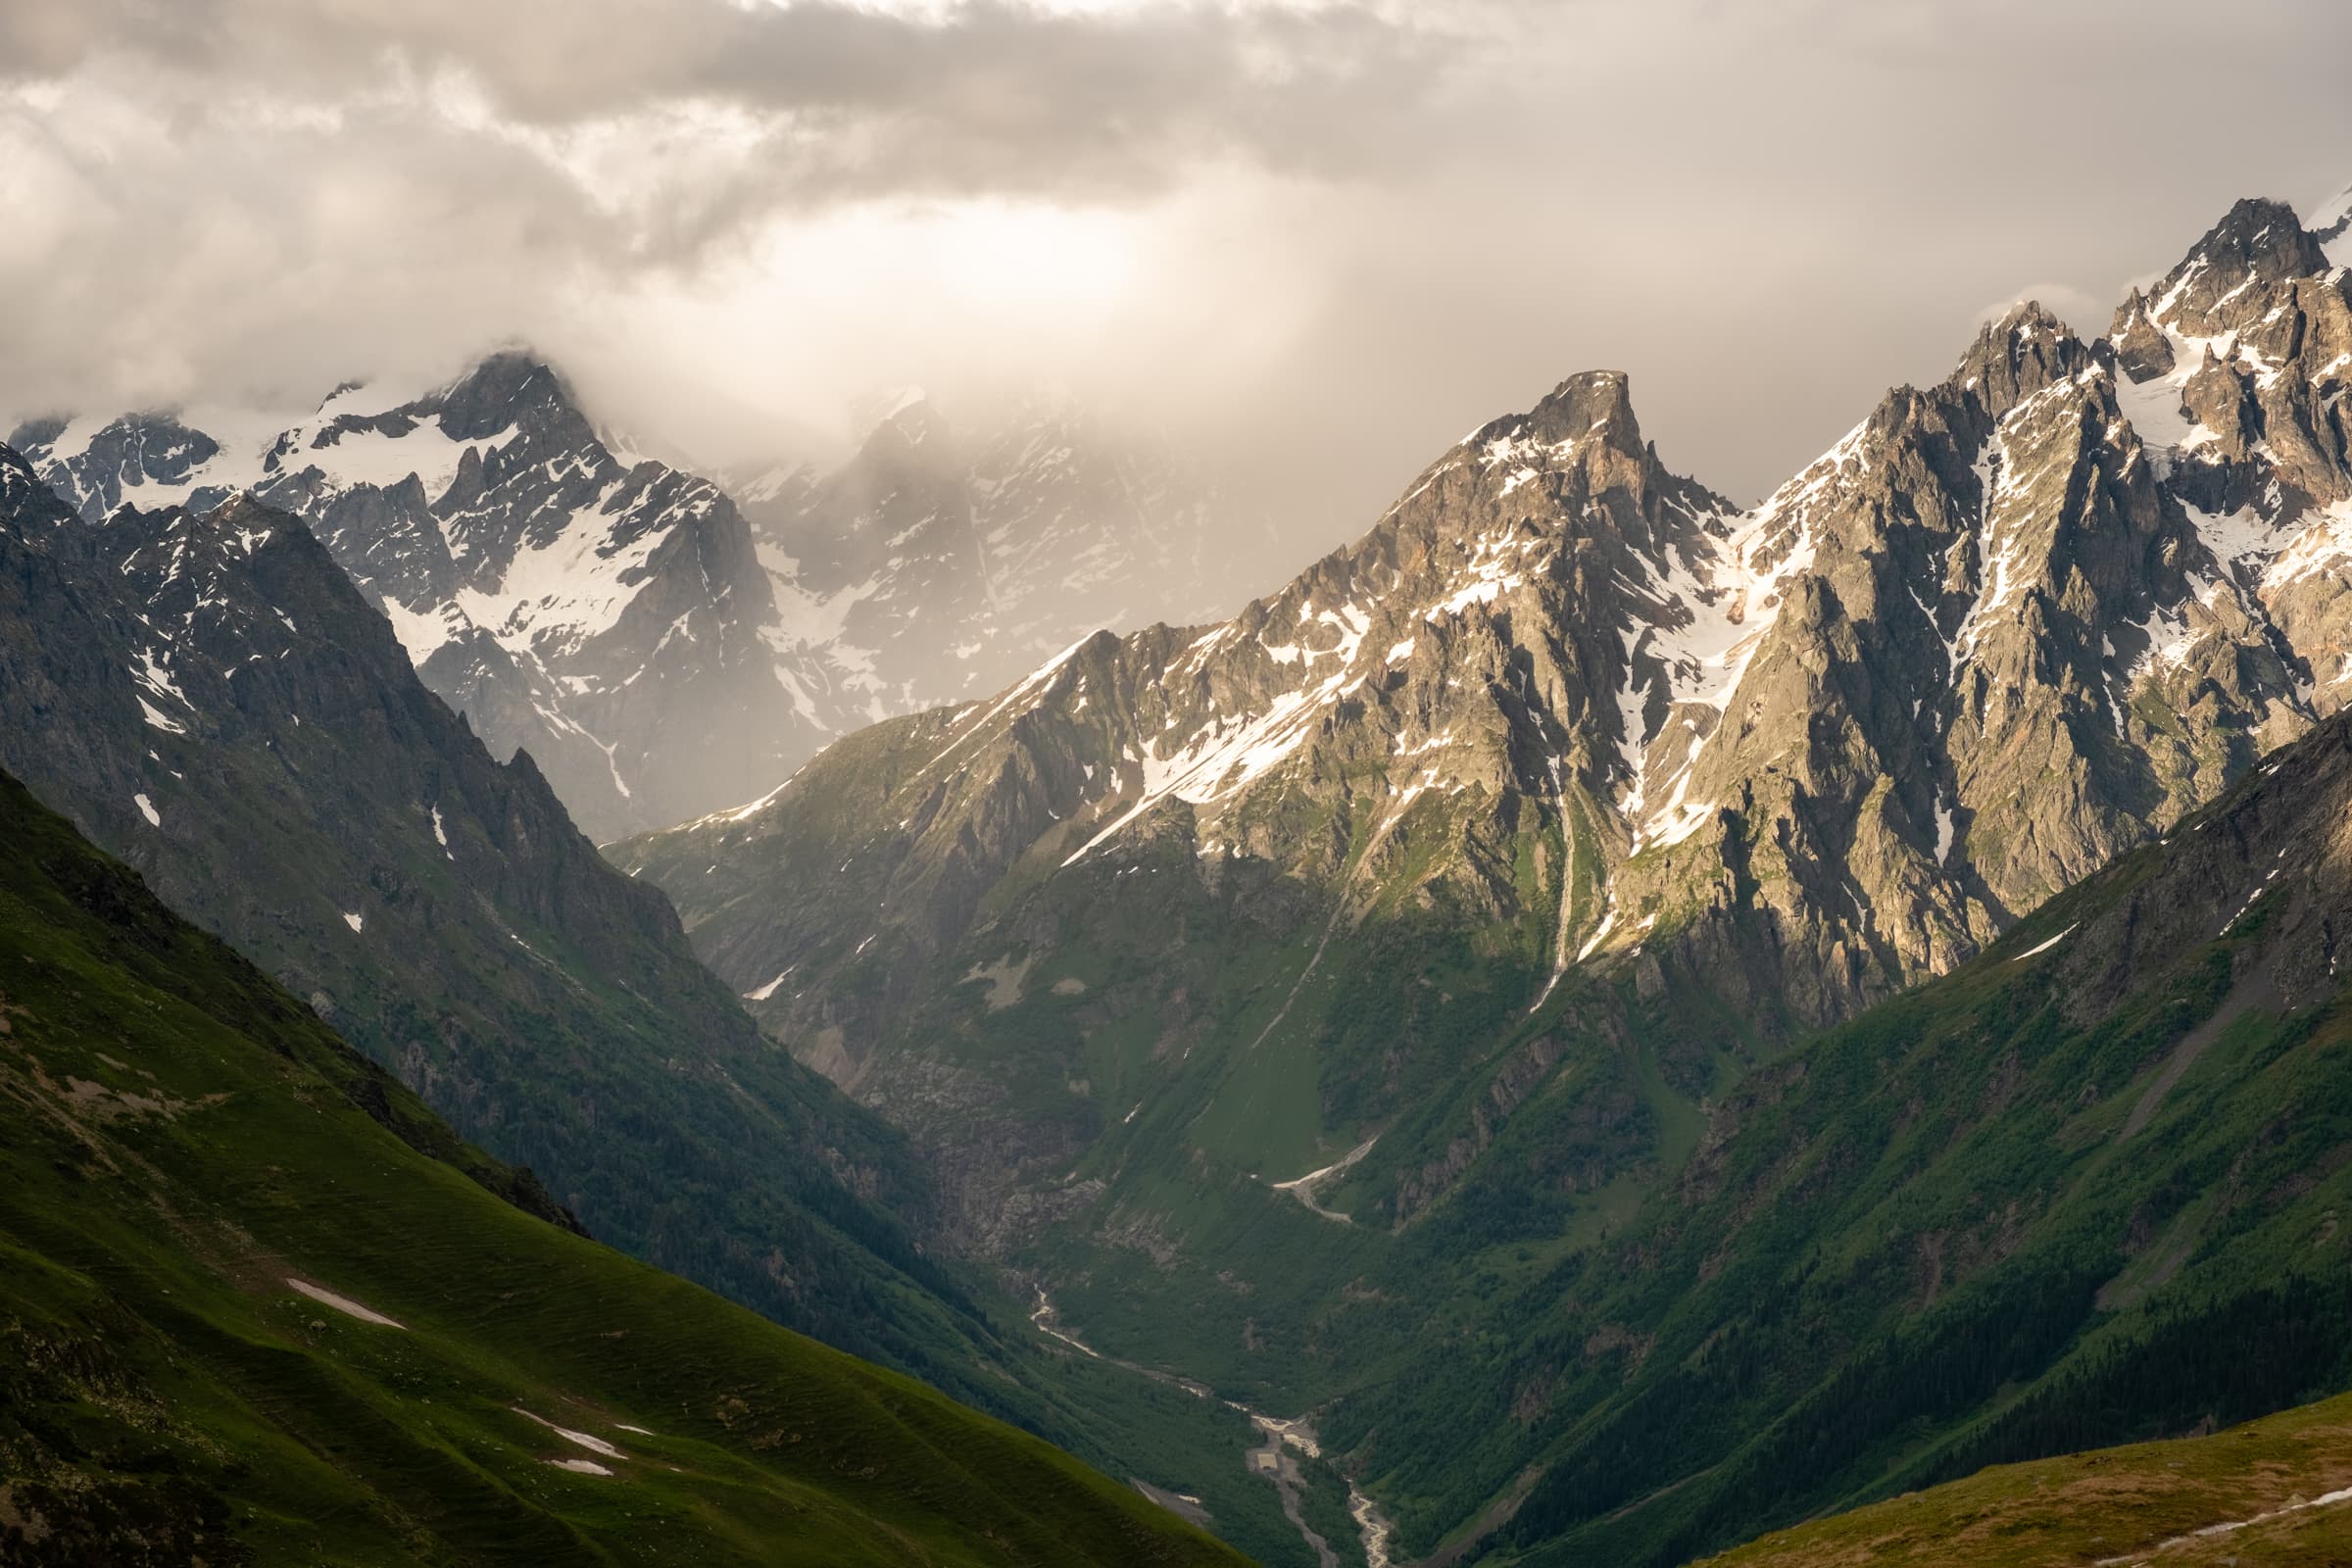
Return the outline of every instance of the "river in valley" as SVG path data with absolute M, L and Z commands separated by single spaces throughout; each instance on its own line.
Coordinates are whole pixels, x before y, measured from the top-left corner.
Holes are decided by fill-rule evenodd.
M 1203 1399 L 1215 1399 L 1248 1417 L 1265 1441 L 1246 1452 L 1243 1461 L 1252 1472 L 1266 1477 L 1281 1496 L 1284 1514 L 1315 1552 L 1320 1568 L 1342 1568 L 1333 1545 L 1305 1522 L 1302 1506 L 1303 1478 L 1290 1449 L 1310 1459 L 1322 1456 L 1318 1439 L 1305 1418 L 1279 1418 L 1220 1396 L 1204 1384 L 1102 1353 L 1062 1327 L 1045 1288 L 1035 1286 L 1037 1304 L 1029 1319 L 1041 1333 L 1085 1355 L 1175 1387 Z M 1368 1568 L 1395 1568 L 1387 1548 L 1393 1526 L 1379 1514 L 1374 1503 L 1348 1478 L 1349 1511 L 1355 1523 Z

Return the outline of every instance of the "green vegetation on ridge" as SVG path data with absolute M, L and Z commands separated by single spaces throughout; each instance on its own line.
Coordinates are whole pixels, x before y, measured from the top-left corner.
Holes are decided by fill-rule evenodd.
M 2208 1436 L 2103 1450 L 2007 1466 L 1776 1534 L 1709 1561 L 1705 1568 L 1937 1568 L 1961 1560 L 1976 1568 L 2076 1568 L 2104 1561 L 2160 1561 L 2172 1568 L 2293 1568 L 2352 1560 L 2352 1398 L 2339 1397 Z
M 942 967 L 1022 969 L 1017 985 L 972 981 L 915 1001 L 910 1034 L 948 1061 L 1021 1065 L 988 1082 L 987 1117 L 1078 1132 L 1035 1153 L 1074 1196 L 1069 1217 L 1018 1241 L 1011 1255 L 1050 1281 L 1065 1319 L 1097 1345 L 1283 1413 L 1303 1413 L 1397 1525 L 1400 1559 L 1455 1545 L 1488 1562 L 1674 1564 L 1788 1521 L 2016 1459 L 2242 1419 L 2352 1385 L 2352 1294 L 2332 1235 L 2351 1194 L 2351 1024 L 2323 974 L 2289 1007 L 2243 984 L 2327 949 L 2310 927 L 2282 938 L 2294 879 L 2265 884 L 2287 845 L 2318 844 L 2345 789 L 2335 725 L 2184 830 L 2056 902 L 1976 963 L 1796 1047 L 1640 956 L 1576 971 L 1532 1014 L 1544 970 L 1531 942 L 1474 943 L 1414 906 L 1371 911 L 1307 973 L 1312 941 L 1272 942 L 1258 914 L 1281 891 L 1201 887 L 1179 830 L 1101 853 L 1031 894 L 1016 924 L 981 925 Z M 1316 1073 L 1320 1119 L 1236 1138 L 1236 1108 L 1303 1067 Z M 1272 1187 L 1378 1133 L 1372 1152 L 1316 1194 L 1340 1224 Z M 1404 1087 L 1386 1124 L 1338 1116 L 1367 1073 Z
M 895 1374 L 857 1362 L 525 1212 L 491 1190 L 545 1207 L 527 1183 L 458 1145 L 420 1104 L 249 964 L 165 911 L 128 870 L 104 859 L 9 779 L 0 778 L 0 1524 L 10 1561 L 398 1563 L 402 1562 L 1214 1563 L 1241 1559 L 1133 1491 Z
M 956 1257 L 932 1172 L 902 1135 L 769 1042 L 689 950 L 663 897 L 616 872 L 575 829 L 528 756 L 498 763 L 464 720 L 422 686 L 390 627 L 301 524 L 241 500 L 209 514 L 173 509 L 80 521 L 0 446 L 0 763 L 99 846 L 133 865 L 165 904 L 235 947 L 392 1077 L 361 1088 L 378 1110 L 412 1103 L 388 1092 L 397 1078 L 462 1136 L 547 1184 L 538 1208 L 569 1207 L 596 1238 L 830 1345 L 920 1378 L 957 1400 L 1044 1437 L 1110 1474 L 1200 1496 L 1213 1528 L 1273 1568 L 1313 1568 L 1271 1492 L 1241 1469 L 1251 1432 L 1240 1414 L 1051 1347 L 990 1274 Z M 169 664 L 169 690 L 140 682 L 155 660 Z

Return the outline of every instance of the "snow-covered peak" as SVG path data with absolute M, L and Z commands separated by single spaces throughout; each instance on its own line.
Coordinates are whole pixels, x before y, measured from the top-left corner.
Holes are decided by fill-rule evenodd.
M 2318 238 L 2307 229 L 2293 209 L 2282 202 L 2249 199 L 2238 202 L 2195 243 L 2180 264 L 2153 287 L 2147 317 L 2156 326 L 2193 336 L 2217 337 L 2239 325 L 2240 301 L 2283 280 L 2318 275 L 2331 265 Z
M 2332 266 L 2352 268 L 2352 184 L 2348 184 L 2314 212 L 2309 225 Z
M 559 426 L 548 433 L 582 462 L 624 467 L 635 465 L 615 458 L 577 410 L 560 376 L 545 364 L 519 351 L 509 351 L 486 358 L 456 378 L 401 377 L 346 383 L 323 401 L 314 414 L 281 431 L 269 456 L 270 473 L 287 478 L 311 473 L 311 490 L 389 489 L 414 477 L 430 503 L 445 498 L 470 453 L 482 460 L 514 440 L 527 425 Z
M 825 710 L 825 686 L 793 651 L 763 648 L 760 631 L 774 619 L 773 597 L 743 520 L 711 482 L 611 447 L 550 366 L 523 351 L 495 353 L 457 375 L 351 381 L 293 416 L 213 413 L 42 421 L 28 456 L 36 472 L 95 522 L 128 503 L 149 510 L 179 504 L 200 515 L 242 490 L 300 517 L 379 609 L 427 679 L 501 753 L 526 748 L 591 832 L 615 833 L 689 816 L 801 760 L 822 737 L 807 716 Z
M 323 408 L 318 417 L 288 429 L 270 458 L 276 472 L 292 475 L 315 469 L 327 487 L 343 493 L 365 485 L 387 489 L 415 477 L 428 501 L 440 499 L 449 489 L 468 450 L 478 451 L 481 444 L 452 440 L 442 429 L 438 412 L 397 413 L 382 409 L 367 415 L 336 406 L 350 400 L 336 398 Z
M 212 406 L 107 417 L 83 416 L 29 424 L 19 431 L 16 443 L 33 470 L 87 517 L 97 518 L 126 505 L 150 511 L 172 506 L 208 507 L 263 482 L 270 451 L 285 421 L 282 411 L 230 406 Z

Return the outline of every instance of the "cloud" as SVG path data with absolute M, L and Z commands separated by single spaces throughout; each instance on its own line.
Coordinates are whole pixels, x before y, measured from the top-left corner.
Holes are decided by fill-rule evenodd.
M 172 102 L 180 119 L 234 122 L 260 98 L 340 112 L 350 103 L 395 104 L 506 134 L 559 158 L 574 147 L 709 137 L 739 174 L 746 203 L 806 204 L 890 194 L 1054 193 L 1098 196 L 1159 187 L 1190 164 L 1224 157 L 1331 175 L 1391 167 L 1428 144 L 1408 132 L 1447 90 L 1452 63 L 1470 43 L 1440 6 L 1411 22 L 1349 3 L 1313 7 L 1155 4 L 1075 12 L 997 0 L 976 0 L 913 14 L 829 0 L 404 0 L 400 5 L 321 5 L 310 0 L 15 0 L 0 18 L 0 78 L 52 79 L 77 72 L 122 71 Z
M 9 0 L 0 30 L 0 414 L 223 399 L 305 401 L 354 373 L 422 371 L 518 336 L 564 360 L 589 394 L 652 435 L 729 461 L 796 441 L 874 384 L 917 380 L 973 410 L 1038 379 L 1139 410 L 1202 443 L 1275 520 L 1235 577 L 1250 588 L 1366 524 L 1415 471 L 1463 431 L 1592 366 L 1631 370 L 1644 423 L 1670 462 L 1736 495 L 1755 496 L 1837 437 L 1892 382 L 1940 376 L 1972 332 L 1978 307 L 2031 277 L 2052 308 L 2094 327 L 2126 278 L 2165 269 L 2236 195 L 2320 196 L 2352 175 L 2352 11 L 2328 0 L 2245 0 L 2222 24 L 2193 0 L 1099 0 L 1028 6 L 1005 0 Z

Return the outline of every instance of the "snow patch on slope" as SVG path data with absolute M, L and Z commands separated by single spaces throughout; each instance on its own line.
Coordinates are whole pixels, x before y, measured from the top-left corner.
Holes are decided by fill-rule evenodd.
M 2307 225 L 2313 232 L 2327 237 L 2322 240 L 2323 252 L 2333 266 L 2352 268 L 2352 185 L 2348 185 L 2315 211 Z
M 284 1282 L 295 1292 L 346 1315 L 378 1326 L 405 1329 L 405 1325 L 349 1298 L 297 1278 L 289 1277 Z

